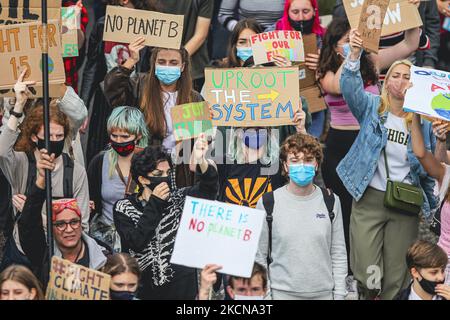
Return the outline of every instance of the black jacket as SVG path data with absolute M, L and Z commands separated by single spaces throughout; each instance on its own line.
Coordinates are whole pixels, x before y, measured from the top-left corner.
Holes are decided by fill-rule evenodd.
M 417 60 L 415 64 L 419 66 L 429 66 L 435 69 L 438 59 L 438 52 L 440 45 L 440 22 L 439 13 L 437 7 L 436 1 L 422 1 L 418 9 L 423 22 L 422 28 L 425 32 L 429 39 L 430 43 L 430 49 L 422 51 L 418 50 L 415 55 Z
M 411 289 L 413 282 L 411 282 L 408 287 L 403 290 L 396 296 L 394 300 L 409 300 L 409 296 L 411 292 Z M 441 298 L 444 300 L 447 300 L 443 298 Z
M 191 187 L 172 190 L 168 201 L 164 201 L 152 195 L 147 203 L 139 202 L 137 194 L 131 195 L 124 199 L 117 202 L 114 207 L 114 222 L 121 239 L 122 251 L 128 253 L 137 259 L 142 273 L 138 295 L 139 299 L 183 299 L 192 300 L 196 297 L 198 287 L 196 269 L 171 264 L 170 261 L 173 250 L 186 196 L 191 196 L 215 200 L 218 188 L 218 176 L 217 171 L 213 166 L 209 165 L 207 170 L 203 175 L 197 170 L 198 183 Z M 172 174 L 171 181 L 174 188 L 174 178 Z

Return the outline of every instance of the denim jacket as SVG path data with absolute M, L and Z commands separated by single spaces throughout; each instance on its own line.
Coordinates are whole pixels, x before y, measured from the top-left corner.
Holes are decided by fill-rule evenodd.
M 361 129 L 355 141 L 347 154 L 339 164 L 337 168 L 337 172 L 345 187 L 355 200 L 359 201 L 375 174 L 381 153 L 387 142 L 387 130 L 384 126 L 388 113 L 378 114 L 381 98 L 364 90 L 362 78 L 360 72 L 360 61 L 350 61 L 347 56 L 340 80 L 342 94 L 352 113 L 358 121 Z M 424 195 L 424 203 L 421 210 L 428 220 L 438 205 L 437 197 L 433 193 L 435 180 L 427 174 L 412 151 L 411 139 L 409 139 L 407 149 L 407 157 L 411 168 L 408 176 L 414 185 L 422 188 Z M 422 121 L 422 131 L 426 149 L 434 152 L 436 139 L 432 131 L 431 123 L 427 121 Z

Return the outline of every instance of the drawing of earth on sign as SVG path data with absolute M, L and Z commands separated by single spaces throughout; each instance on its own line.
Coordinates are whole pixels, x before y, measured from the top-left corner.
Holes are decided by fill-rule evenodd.
M 48 58 L 48 68 L 49 74 L 53 72 L 54 70 L 54 64 L 53 60 L 49 57 Z M 42 63 L 42 59 L 41 57 L 40 63 L 40 67 L 41 71 L 43 70 Z
M 433 110 L 441 116 L 446 118 L 450 120 L 450 93 L 441 93 L 433 98 L 431 104 L 432 102 L 432 106 Z

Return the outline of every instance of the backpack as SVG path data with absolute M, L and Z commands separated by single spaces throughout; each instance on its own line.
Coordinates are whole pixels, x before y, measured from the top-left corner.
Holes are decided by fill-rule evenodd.
M 268 192 L 263 195 L 263 203 L 266 213 L 266 219 L 268 226 L 269 238 L 269 242 L 267 260 L 267 267 L 273 261 L 271 256 L 272 248 L 272 225 L 273 219 L 274 197 L 273 192 Z M 329 218 L 331 223 L 333 223 L 335 216 L 334 210 L 335 198 L 333 192 L 329 189 L 324 188 L 320 188 L 328 211 Z
M 441 232 L 441 211 L 446 201 L 444 198 L 439 208 L 435 213 L 433 216 L 432 220 L 431 220 L 429 229 L 437 236 L 440 236 Z
M 73 182 L 74 162 L 67 153 L 62 153 L 63 161 L 63 190 L 64 198 L 73 198 Z M 28 161 L 28 173 L 26 186 L 26 190 L 25 194 L 28 194 L 30 192 L 33 185 L 36 181 L 37 168 L 36 167 L 36 160 L 34 154 L 27 153 Z

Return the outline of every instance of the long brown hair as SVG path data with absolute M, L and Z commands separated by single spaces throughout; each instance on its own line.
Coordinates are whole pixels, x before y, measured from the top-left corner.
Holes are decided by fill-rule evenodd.
M 31 139 L 33 134 L 37 135 L 41 128 L 44 124 L 44 109 L 42 103 L 39 103 L 31 109 L 27 114 L 23 122 L 20 126 L 21 133 L 15 145 L 15 151 L 22 151 L 28 153 L 32 153 L 36 147 L 34 143 Z M 50 122 L 53 122 L 64 127 L 64 133 L 66 140 L 69 136 L 70 130 L 70 124 L 69 120 L 65 114 L 59 110 L 55 99 L 50 104 Z
M 34 300 L 44 300 L 44 296 L 43 291 L 40 284 L 38 280 L 32 272 L 27 268 L 21 265 L 11 265 L 3 271 L 0 275 L 0 290 L 1 290 L 3 283 L 10 280 L 17 282 L 23 285 L 29 289 L 27 290 L 36 289 L 36 294 Z
M 112 277 L 127 272 L 134 274 L 140 279 L 141 272 L 137 260 L 126 253 L 117 253 L 108 257 L 107 261 L 102 271 L 107 274 L 108 274 Z
M 229 68 L 240 67 L 240 61 L 237 55 L 237 45 L 239 38 L 239 36 L 243 30 L 248 29 L 253 31 L 258 34 L 263 32 L 263 29 L 259 23 L 254 19 L 250 18 L 248 19 L 244 19 L 239 21 L 236 25 L 231 34 L 229 39 L 228 50 L 227 62 L 225 67 Z
M 165 117 L 164 108 L 163 93 L 161 89 L 161 85 L 155 74 L 156 61 L 158 53 L 163 50 L 171 50 L 179 52 L 181 56 L 184 69 L 179 80 L 177 82 L 177 86 L 176 88 L 178 92 L 177 101 L 177 105 L 193 102 L 193 97 L 191 73 L 190 58 L 188 52 L 183 48 L 178 50 L 174 49 L 160 48 L 154 48 L 150 60 L 150 69 L 145 79 L 144 91 L 140 103 L 141 109 L 145 116 L 145 119 L 151 135 L 161 139 L 165 138 L 167 129 L 167 125 Z
M 336 18 L 329 24 L 323 42 L 319 60 L 319 69 L 318 67 L 319 80 L 324 78 L 328 71 L 337 72 L 343 62 L 343 58 L 335 52 L 338 42 L 350 29 L 350 25 L 347 19 L 340 18 Z M 365 85 L 375 85 L 378 81 L 378 77 L 374 63 L 372 61 L 367 54 L 363 52 L 360 65 L 362 78 Z

